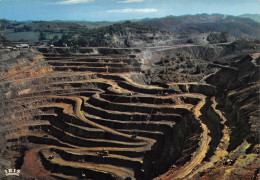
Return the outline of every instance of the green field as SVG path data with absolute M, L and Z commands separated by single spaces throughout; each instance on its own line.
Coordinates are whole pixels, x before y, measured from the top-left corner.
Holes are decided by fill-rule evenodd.
M 8 40 L 13 41 L 23 41 L 34 42 L 38 41 L 40 34 L 39 32 L 35 32 L 31 31 L 29 32 L 19 32 L 13 33 L 15 32 L 8 33 L 4 33 L 4 35 Z

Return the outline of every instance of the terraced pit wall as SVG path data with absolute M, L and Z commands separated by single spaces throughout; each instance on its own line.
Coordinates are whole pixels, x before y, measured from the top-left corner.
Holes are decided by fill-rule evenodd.
M 2 92 L 1 109 L 1 169 L 14 167 L 21 170 L 21 176 L 25 178 L 72 179 L 153 179 L 186 179 L 193 178 L 197 179 L 211 177 L 216 175 L 220 178 L 233 178 L 233 174 L 227 174 L 225 170 L 232 172 L 240 168 L 239 177 L 244 177 L 247 173 L 251 178 L 255 176 L 259 159 L 256 154 L 257 143 L 251 138 L 242 141 L 236 130 L 240 128 L 247 129 L 247 119 L 241 118 L 236 121 L 236 116 L 231 115 L 237 111 L 232 107 L 234 103 L 244 117 L 248 117 L 251 105 L 246 112 L 241 103 L 233 99 L 236 94 L 229 87 L 223 88 L 218 80 L 218 73 L 211 76 L 206 82 L 168 83 L 157 85 L 147 85 L 138 83 L 129 78 L 133 74 L 140 74 L 142 68 L 139 60 L 135 55 L 136 51 L 130 53 L 126 52 L 114 54 L 118 49 L 105 50 L 105 54 L 92 53 L 96 50 L 83 54 L 64 53 L 64 49 L 53 49 L 56 51 L 42 51 L 42 56 L 30 50 L 26 53 L 33 55 L 27 59 L 29 63 L 26 67 L 15 66 L 1 75 L 1 90 L 8 89 Z M 237 93 L 244 94 L 246 98 L 251 92 L 244 86 Z M 241 169 L 249 157 L 252 165 L 247 170 Z M 255 61 L 258 57 L 252 57 L 249 63 Z M 240 158 L 247 153 L 245 160 Z M 233 164 L 229 164 L 230 159 L 234 160 Z M 39 67 L 45 70 L 39 72 Z M 5 178 L 3 173 L 0 178 Z

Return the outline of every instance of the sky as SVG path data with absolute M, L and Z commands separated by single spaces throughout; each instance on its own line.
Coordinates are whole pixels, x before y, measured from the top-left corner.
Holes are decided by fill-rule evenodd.
M 208 13 L 208 14 L 217 13 L 230 15 L 253 14 L 260 14 L 260 0 L 0 0 L 0 19 L 4 19 L 21 21 L 32 20 L 41 20 L 45 21 L 60 20 L 94 21 L 116 21 L 147 18 L 163 17 L 171 15 L 178 16 L 182 15 Z

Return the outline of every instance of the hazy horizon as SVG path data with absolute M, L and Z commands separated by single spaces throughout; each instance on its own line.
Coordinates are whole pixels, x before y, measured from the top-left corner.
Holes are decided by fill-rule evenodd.
M 220 0 L 216 1 L 208 0 L 160 0 L 162 1 L 154 0 L 80 0 L 8 0 L 0 0 L 0 19 L 4 19 L 22 21 L 78 21 L 88 21 L 92 22 L 103 21 L 119 21 L 139 19 L 150 18 L 158 18 L 172 15 L 173 16 L 193 15 L 206 13 L 207 14 L 221 14 L 237 16 L 244 14 L 259 14 L 260 4 L 260 0 Z
M 35 20 L 31 19 L 25 20 L 15 20 L 3 18 L 0 18 L 1 19 L 10 21 L 25 22 L 30 22 L 37 21 L 42 22 L 40 21 L 47 22 L 88 22 L 92 23 L 105 22 L 116 22 L 133 21 L 137 20 L 135 21 L 146 19 L 163 18 L 172 16 L 175 17 L 192 16 L 207 14 L 208 15 L 220 15 L 233 16 L 238 17 L 244 15 L 259 15 L 260 17 L 260 13 L 258 14 L 246 14 L 234 15 L 226 14 L 214 13 L 210 14 L 206 13 L 203 13 L 199 14 L 192 14 L 174 15 L 169 15 L 158 17 L 153 17 L 155 18 L 150 17 L 135 19 L 130 19 L 114 20 L 108 21 L 110 20 L 99 20 L 95 21 L 87 20 L 62 20 L 58 19 L 50 20 Z

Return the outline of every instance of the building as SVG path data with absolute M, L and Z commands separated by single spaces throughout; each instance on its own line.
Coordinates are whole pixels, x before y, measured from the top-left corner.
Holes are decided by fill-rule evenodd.
M 31 47 L 27 44 L 18 44 L 20 45 L 15 45 L 16 48 L 27 48 Z

